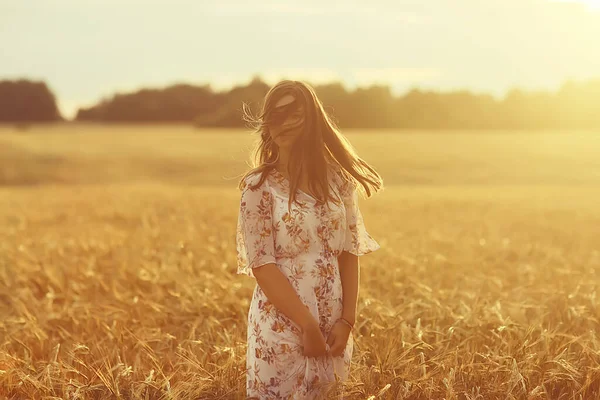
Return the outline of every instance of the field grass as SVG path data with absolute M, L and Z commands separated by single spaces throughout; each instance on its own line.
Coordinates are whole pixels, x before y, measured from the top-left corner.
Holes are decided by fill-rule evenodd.
M 184 126 L 140 127 L 130 126 L 56 125 L 18 131 L 7 125 L 0 130 L 0 398 L 138 399 L 242 399 L 244 391 L 246 317 L 254 280 L 235 274 L 235 226 L 240 199 L 236 185 L 253 138 L 239 130 L 197 130 Z M 347 135 L 359 152 L 384 176 L 385 190 L 370 199 L 360 200 L 367 227 L 383 248 L 361 259 L 361 285 L 349 399 L 600 399 L 600 360 L 598 279 L 600 270 L 600 135 L 583 132 L 419 132 L 348 131 Z

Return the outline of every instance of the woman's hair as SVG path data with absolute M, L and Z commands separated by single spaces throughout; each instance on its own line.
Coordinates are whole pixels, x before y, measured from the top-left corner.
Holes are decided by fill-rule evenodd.
M 317 200 L 326 203 L 326 199 L 337 200 L 330 193 L 327 177 L 328 165 L 332 165 L 340 174 L 343 179 L 357 186 L 352 178 L 363 186 L 368 198 L 373 190 L 377 192 L 383 188 L 383 179 L 368 163 L 359 157 L 351 143 L 341 133 L 324 109 L 313 88 L 305 82 L 292 80 L 282 80 L 271 88 L 265 96 L 261 113 L 257 117 L 253 117 L 247 105 L 243 103 L 244 119 L 261 136 L 251 156 L 251 169 L 244 174 L 238 186 L 242 190 L 246 177 L 259 172 L 261 176 L 255 188 L 262 184 L 271 170 L 275 168 L 279 155 L 278 145 L 273 141 L 268 128 L 276 119 L 281 119 L 279 109 L 275 111 L 275 106 L 282 97 L 289 94 L 295 98 L 294 108 L 301 107 L 304 113 L 302 132 L 292 146 L 287 169 L 290 175 L 290 198 L 288 206 L 296 199 L 296 190 L 304 167 L 307 171 L 310 190 L 317 194 Z

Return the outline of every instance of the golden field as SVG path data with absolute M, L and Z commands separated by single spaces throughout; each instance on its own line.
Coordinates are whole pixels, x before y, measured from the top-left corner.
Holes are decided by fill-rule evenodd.
M 0 398 L 93 399 L 242 399 L 244 394 L 246 315 L 254 282 L 250 277 L 236 275 L 235 232 L 239 202 L 238 182 L 254 137 L 243 130 L 198 130 L 187 126 L 55 125 L 18 130 L 10 126 L 0 127 Z M 361 284 L 352 373 L 347 392 L 350 399 L 600 399 L 600 339 L 598 285 L 600 269 L 600 134 L 591 132 L 401 132 L 364 130 L 345 132 L 357 151 L 383 175 L 386 190 L 360 202 L 368 231 L 382 245 L 380 250 L 361 258 Z

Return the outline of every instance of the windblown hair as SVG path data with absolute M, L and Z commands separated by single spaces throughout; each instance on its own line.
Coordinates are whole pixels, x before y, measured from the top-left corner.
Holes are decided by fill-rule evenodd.
M 372 191 L 377 192 L 383 189 L 383 180 L 373 167 L 357 155 L 356 151 L 350 142 L 340 131 L 327 113 L 312 87 L 305 82 L 292 80 L 282 80 L 271 88 L 265 96 L 261 113 L 256 117 L 252 116 L 247 104 L 243 103 L 244 119 L 260 137 L 251 155 L 251 169 L 245 173 L 239 183 L 239 188 L 242 189 L 246 178 L 250 175 L 260 172 L 261 176 L 254 189 L 262 184 L 271 170 L 275 168 L 279 155 L 279 146 L 273 141 L 269 131 L 269 126 L 278 116 L 279 112 L 275 110 L 275 106 L 282 97 L 289 94 L 293 96 L 297 107 L 302 107 L 304 112 L 302 127 L 302 133 L 293 144 L 289 158 L 287 169 L 290 175 L 290 197 L 288 207 L 296 200 L 296 192 L 300 178 L 304 169 L 307 171 L 310 190 L 317 195 L 317 202 L 327 203 L 330 198 L 334 203 L 338 200 L 330 193 L 327 177 L 328 164 L 333 165 L 343 179 L 350 182 L 354 187 L 358 187 L 357 182 L 361 184 L 368 197 L 372 196 Z

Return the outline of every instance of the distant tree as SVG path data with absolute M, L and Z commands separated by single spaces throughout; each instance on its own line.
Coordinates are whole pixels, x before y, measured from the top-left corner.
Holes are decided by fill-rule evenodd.
M 592 128 L 600 129 L 600 79 L 577 83 L 569 80 L 561 87 L 556 96 L 558 104 L 554 107 L 557 115 L 561 116 L 563 125 L 576 128 Z
M 200 87 L 186 84 L 177 84 L 161 89 L 141 89 L 136 92 L 128 94 L 115 94 L 112 98 L 103 100 L 98 104 L 92 107 L 79 109 L 75 120 L 87 121 L 138 122 L 191 122 L 198 113 L 208 113 L 216 111 L 218 104 L 214 103 L 215 95 L 208 84 Z
M 20 123 L 29 122 L 46 122 L 59 121 L 63 119 L 59 112 L 54 95 L 44 82 L 21 79 L 16 81 L 0 80 L 0 122 Z

